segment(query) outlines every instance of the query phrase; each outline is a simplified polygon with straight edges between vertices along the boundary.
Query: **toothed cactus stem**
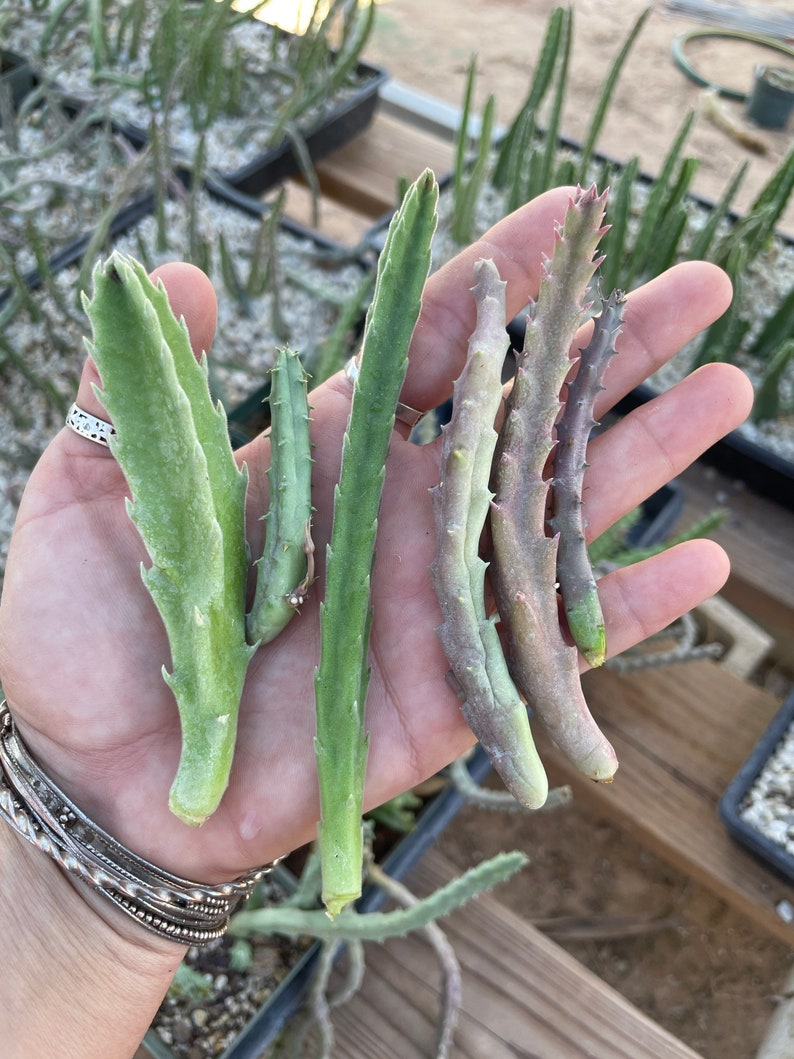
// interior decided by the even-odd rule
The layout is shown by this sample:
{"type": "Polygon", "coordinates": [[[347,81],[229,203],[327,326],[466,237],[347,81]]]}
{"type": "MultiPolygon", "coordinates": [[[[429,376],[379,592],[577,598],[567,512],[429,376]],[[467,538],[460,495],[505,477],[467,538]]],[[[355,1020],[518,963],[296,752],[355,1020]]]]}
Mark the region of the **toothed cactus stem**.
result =
{"type": "Polygon", "coordinates": [[[487,617],[484,594],[486,564],[479,557],[480,541],[492,496],[488,486],[497,435],[493,426],[502,401],[501,372],[505,354],[505,287],[492,260],[479,260],[475,266],[477,323],[469,344],[467,362],[454,388],[452,420],[443,429],[440,484],[431,491],[438,539],[438,552],[430,570],[444,620],[437,631],[460,692],[464,718],[487,752],[492,763],[513,796],[528,808],[538,808],[545,802],[548,791],[546,775],[534,745],[525,706],[509,674],[494,621],[487,617]]]}
{"type": "Polygon", "coordinates": [[[271,461],[268,475],[270,498],[266,519],[266,536],[263,554],[257,562],[257,577],[254,601],[245,621],[249,643],[267,643],[282,631],[306,599],[313,576],[313,547],[311,537],[311,474],[310,417],[307,393],[307,377],[297,353],[285,348],[280,350],[271,372],[271,461]]]}
{"type": "Polygon", "coordinates": [[[289,936],[306,935],[323,939],[383,941],[421,929],[450,913],[481,893],[506,880],[526,865],[527,855],[516,851],[499,854],[473,867],[410,907],[384,912],[359,913],[353,910],[333,921],[321,911],[282,906],[237,912],[230,920],[229,934],[235,937],[245,937],[252,934],[278,934],[289,936]]]}
{"type": "Polygon", "coordinates": [[[567,400],[557,428],[557,443],[554,454],[553,509],[552,527],[558,535],[557,574],[563,606],[573,640],[588,663],[594,667],[602,664],[606,656],[606,636],[604,619],[585,539],[585,525],[582,514],[582,495],[587,445],[594,423],[594,407],[608,362],[615,352],[615,345],[622,321],[625,297],[621,291],[613,291],[609,298],[602,301],[601,313],[595,320],[592,338],[581,354],[576,375],[567,387],[567,400]]]}
{"type": "Polygon", "coordinates": [[[186,823],[199,825],[215,810],[227,785],[235,740],[238,708],[251,649],[245,642],[243,613],[247,563],[244,533],[246,474],[235,465],[222,408],[213,406],[208,387],[206,363],[195,360],[184,322],[174,319],[163,287],[153,285],[141,264],[116,252],[93,270],[93,298],[83,297],[94,335],[87,345],[100,373],[102,388],[96,393],[113,421],[118,436],[110,443],[132,493],[127,506],[152,562],[141,574],[162,618],[169,639],[172,672],[162,671],[176,698],[182,729],[182,751],[169,802],[172,811],[186,823]]]}
{"type": "Polygon", "coordinates": [[[315,678],[317,729],[315,745],[321,807],[319,830],[323,899],[329,915],[334,916],[360,895],[363,854],[361,817],[368,742],[364,727],[364,708],[368,681],[367,648],[371,621],[370,584],[380,500],[396,406],[407,368],[408,349],[421,306],[422,290],[430,268],[430,246],[436,223],[437,183],[429,169],[409,188],[390,228],[379,262],[374,295],[365,324],[359,374],[355,383],[349,423],[344,440],[340,480],[335,492],[332,538],[327,551],[326,593],[321,609],[321,659],[315,678]]]}
{"type": "Polygon", "coordinates": [[[556,584],[557,539],[544,536],[549,484],[545,477],[562,387],[571,366],[570,347],[582,315],[587,287],[599,262],[594,257],[600,237],[605,197],[592,188],[578,192],[569,204],[550,262],[544,271],[533,317],[528,327],[499,440],[495,470],[496,492],[490,515],[495,553],[493,579],[499,612],[508,632],[510,670],[521,692],[560,748],[584,774],[598,780],[610,780],[618,766],[614,751],[598,728],[585,703],[579,678],[577,649],[565,642],[559,623],[556,584]]]}

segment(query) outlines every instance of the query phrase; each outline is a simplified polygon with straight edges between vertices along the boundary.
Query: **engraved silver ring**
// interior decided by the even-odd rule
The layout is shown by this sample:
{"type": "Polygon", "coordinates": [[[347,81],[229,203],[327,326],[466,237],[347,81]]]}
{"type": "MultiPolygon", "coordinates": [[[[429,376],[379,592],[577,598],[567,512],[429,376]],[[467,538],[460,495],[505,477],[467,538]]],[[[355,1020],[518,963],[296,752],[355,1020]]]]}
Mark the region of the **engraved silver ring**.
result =
{"type": "Polygon", "coordinates": [[[79,435],[104,447],[109,448],[109,438],[117,434],[112,424],[98,418],[86,412],[74,402],[69,411],[65,421],[67,426],[79,435]]]}
{"type": "MultiPolygon", "coordinates": [[[[395,418],[407,426],[412,429],[426,413],[418,410],[398,400],[395,410],[395,418]]],[[[356,354],[346,362],[344,370],[347,377],[354,385],[359,376],[360,366],[360,354],[356,354]]]]}

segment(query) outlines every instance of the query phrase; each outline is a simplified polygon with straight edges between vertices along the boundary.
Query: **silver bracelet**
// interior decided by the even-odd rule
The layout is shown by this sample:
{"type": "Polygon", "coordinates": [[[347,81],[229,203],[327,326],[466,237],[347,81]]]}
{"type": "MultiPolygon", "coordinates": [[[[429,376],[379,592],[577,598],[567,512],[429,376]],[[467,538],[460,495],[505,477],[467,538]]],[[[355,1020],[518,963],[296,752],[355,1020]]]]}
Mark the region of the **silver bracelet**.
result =
{"type": "Polygon", "coordinates": [[[55,860],[59,866],[89,885],[149,931],[187,945],[204,945],[225,934],[230,916],[277,862],[254,870],[230,882],[212,886],[188,881],[161,869],[132,852],[87,818],[42,771],[21,739],[5,702],[0,703],[0,815],[23,837],[55,860]]]}

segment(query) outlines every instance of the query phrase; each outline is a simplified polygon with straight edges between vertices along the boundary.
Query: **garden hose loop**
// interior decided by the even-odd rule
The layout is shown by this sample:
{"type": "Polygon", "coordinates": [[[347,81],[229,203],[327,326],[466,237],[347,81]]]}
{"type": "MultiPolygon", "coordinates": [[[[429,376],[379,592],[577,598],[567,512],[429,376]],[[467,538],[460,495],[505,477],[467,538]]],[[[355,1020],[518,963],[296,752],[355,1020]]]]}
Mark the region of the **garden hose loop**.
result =
{"type": "Polygon", "coordinates": [[[671,48],[673,59],[681,71],[696,84],[702,87],[716,91],[719,96],[741,102],[747,102],[748,94],[738,90],[715,84],[697,72],[685,56],[685,48],[692,40],[712,38],[741,40],[774,50],[794,60],[794,48],[786,44],[767,37],[739,30],[714,30],[692,29],[679,34],[674,40],[671,48]]]}

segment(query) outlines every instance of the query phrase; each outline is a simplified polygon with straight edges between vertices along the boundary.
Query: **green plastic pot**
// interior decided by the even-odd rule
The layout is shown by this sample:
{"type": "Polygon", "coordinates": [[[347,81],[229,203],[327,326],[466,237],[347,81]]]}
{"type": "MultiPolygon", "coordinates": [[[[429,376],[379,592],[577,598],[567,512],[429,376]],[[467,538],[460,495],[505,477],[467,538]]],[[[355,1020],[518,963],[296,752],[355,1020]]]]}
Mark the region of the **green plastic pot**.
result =
{"type": "Polygon", "coordinates": [[[784,68],[761,65],[756,68],[753,90],[747,101],[747,114],[757,124],[767,128],[782,129],[787,126],[794,104],[794,70],[784,68]]]}

